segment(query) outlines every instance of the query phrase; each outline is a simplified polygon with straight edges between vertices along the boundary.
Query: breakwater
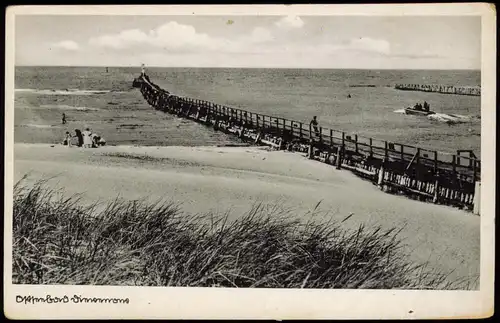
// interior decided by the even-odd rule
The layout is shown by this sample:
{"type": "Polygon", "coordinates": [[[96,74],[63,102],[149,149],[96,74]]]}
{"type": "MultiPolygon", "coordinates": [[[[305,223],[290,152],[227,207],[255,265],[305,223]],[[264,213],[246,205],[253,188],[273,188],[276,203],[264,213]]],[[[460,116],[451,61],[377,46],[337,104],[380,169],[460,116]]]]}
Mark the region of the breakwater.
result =
{"type": "Polygon", "coordinates": [[[465,95],[474,96],[481,96],[481,87],[461,87],[457,86],[437,85],[413,84],[397,84],[393,87],[398,90],[412,91],[433,92],[447,94],[465,95]]]}
{"type": "Polygon", "coordinates": [[[367,179],[386,192],[402,194],[416,199],[465,208],[479,215],[480,179],[481,164],[471,151],[459,151],[455,154],[448,154],[413,146],[363,137],[342,131],[313,126],[296,121],[251,112],[226,106],[203,100],[174,95],[150,81],[146,74],[133,81],[133,87],[139,88],[145,100],[155,109],[200,123],[219,131],[235,135],[243,141],[259,145],[265,145],[278,150],[286,150],[307,153],[308,157],[331,165],[339,169],[347,169],[367,179]]]}

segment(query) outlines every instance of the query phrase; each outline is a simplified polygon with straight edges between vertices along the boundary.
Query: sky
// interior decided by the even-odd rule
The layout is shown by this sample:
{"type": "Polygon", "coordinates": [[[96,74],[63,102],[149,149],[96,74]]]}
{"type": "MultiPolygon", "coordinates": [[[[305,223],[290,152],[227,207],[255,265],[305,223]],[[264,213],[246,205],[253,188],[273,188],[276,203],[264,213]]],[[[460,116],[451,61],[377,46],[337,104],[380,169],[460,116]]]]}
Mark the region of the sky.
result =
{"type": "Polygon", "coordinates": [[[51,15],[15,15],[15,54],[16,66],[139,66],[143,63],[147,66],[166,67],[237,67],[260,68],[348,68],[371,69],[481,69],[481,18],[477,16],[264,16],[251,15],[245,16],[143,16],[81,15],[77,16],[51,15]]]}

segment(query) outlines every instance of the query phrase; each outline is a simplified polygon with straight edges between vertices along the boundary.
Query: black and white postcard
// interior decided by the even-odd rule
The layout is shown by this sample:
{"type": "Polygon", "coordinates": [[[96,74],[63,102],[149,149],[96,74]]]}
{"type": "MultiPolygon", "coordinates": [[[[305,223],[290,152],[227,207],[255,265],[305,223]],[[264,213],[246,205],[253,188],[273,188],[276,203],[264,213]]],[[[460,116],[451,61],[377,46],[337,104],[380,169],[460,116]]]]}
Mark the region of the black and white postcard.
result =
{"type": "Polygon", "coordinates": [[[487,3],[453,4],[180,6],[9,6],[6,16],[5,141],[4,281],[5,313],[8,318],[266,318],[270,319],[365,318],[409,319],[490,317],[493,313],[496,57],[496,11],[487,3]]]}

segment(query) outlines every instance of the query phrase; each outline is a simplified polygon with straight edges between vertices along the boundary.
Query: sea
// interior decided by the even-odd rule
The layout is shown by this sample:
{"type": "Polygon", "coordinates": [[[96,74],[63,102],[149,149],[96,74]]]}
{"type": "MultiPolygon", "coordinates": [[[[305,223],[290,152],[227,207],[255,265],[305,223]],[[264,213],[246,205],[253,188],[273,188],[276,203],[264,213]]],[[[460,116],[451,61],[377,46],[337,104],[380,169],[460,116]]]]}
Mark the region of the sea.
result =
{"type": "MultiPolygon", "coordinates": [[[[313,116],[317,116],[320,126],[366,137],[451,153],[459,149],[471,149],[480,157],[481,97],[396,90],[394,84],[434,84],[460,86],[481,86],[481,72],[473,70],[417,70],[253,69],[231,68],[150,68],[146,70],[152,81],[171,93],[209,101],[223,105],[308,123],[313,116]],[[428,101],[432,110],[444,116],[459,116],[462,122],[454,124],[402,113],[401,109],[428,101]]],[[[15,67],[14,138],[15,142],[42,143],[60,143],[65,132],[88,127],[102,136],[112,145],[178,145],[182,146],[225,145],[237,142],[237,139],[190,121],[156,111],[144,101],[138,89],[132,88],[132,80],[140,74],[140,67],[32,67],[15,67]],[[62,113],[66,114],[68,124],[61,124],[62,113]]]]}

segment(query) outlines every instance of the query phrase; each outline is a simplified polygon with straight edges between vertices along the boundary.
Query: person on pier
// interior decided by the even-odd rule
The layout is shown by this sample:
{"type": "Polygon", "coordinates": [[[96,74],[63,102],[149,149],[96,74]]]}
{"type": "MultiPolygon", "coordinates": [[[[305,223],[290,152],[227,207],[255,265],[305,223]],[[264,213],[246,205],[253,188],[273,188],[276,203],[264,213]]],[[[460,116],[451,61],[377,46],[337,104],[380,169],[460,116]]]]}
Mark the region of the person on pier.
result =
{"type": "Polygon", "coordinates": [[[312,134],[312,129],[314,129],[314,132],[317,137],[321,136],[320,135],[319,129],[318,126],[317,116],[314,116],[312,120],[310,122],[309,129],[310,127],[310,131],[312,134]]]}

